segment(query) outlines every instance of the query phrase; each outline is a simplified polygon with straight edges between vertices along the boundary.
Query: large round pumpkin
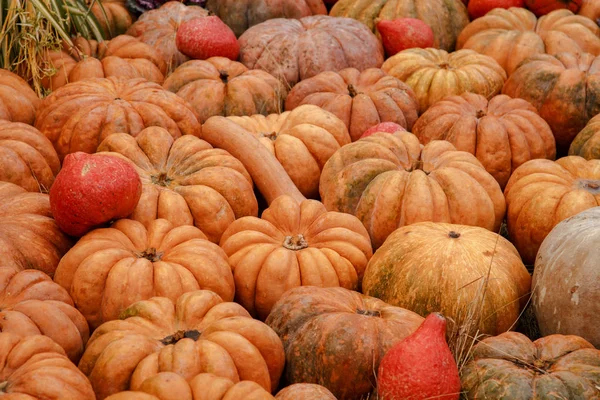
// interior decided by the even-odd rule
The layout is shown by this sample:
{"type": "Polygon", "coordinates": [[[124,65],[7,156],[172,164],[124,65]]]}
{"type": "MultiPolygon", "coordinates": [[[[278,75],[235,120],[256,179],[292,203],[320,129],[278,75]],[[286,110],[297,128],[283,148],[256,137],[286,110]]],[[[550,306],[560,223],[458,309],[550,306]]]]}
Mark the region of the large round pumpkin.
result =
{"type": "Polygon", "coordinates": [[[504,188],[512,172],[523,163],[531,159],[544,158],[554,160],[556,155],[555,140],[549,125],[539,116],[535,108],[524,99],[513,99],[505,95],[494,96],[489,102],[484,96],[471,93],[465,93],[460,96],[450,96],[434,104],[418,119],[412,131],[422,143],[426,144],[433,140],[448,140],[459,150],[468,152],[475,155],[485,168],[497,181],[504,188]]]}
{"type": "Polygon", "coordinates": [[[580,156],[587,159],[600,159],[600,114],[589,120],[589,121],[584,128],[580,131],[572,142],[569,149],[569,155],[580,156]]]}
{"type": "Polygon", "coordinates": [[[558,223],[587,209],[600,205],[600,160],[586,160],[577,156],[570,156],[559,159],[555,162],[548,160],[531,160],[519,167],[512,175],[504,191],[507,205],[507,224],[509,236],[526,264],[533,264],[540,246],[545,238],[558,223]]]}
{"type": "Polygon", "coordinates": [[[242,218],[231,224],[222,237],[220,245],[227,254],[232,267],[236,284],[236,300],[252,314],[263,320],[267,317],[276,301],[289,289],[299,286],[316,286],[323,287],[338,286],[354,290],[359,290],[363,272],[372,253],[369,236],[362,224],[356,217],[344,213],[328,212],[320,201],[308,200],[299,203],[289,196],[279,196],[263,213],[261,218],[250,217],[242,218]]]}
{"type": "Polygon", "coordinates": [[[260,114],[266,115],[279,112],[283,109],[283,102],[287,93],[287,88],[277,79],[265,71],[259,70],[250,70],[242,64],[223,57],[213,57],[206,60],[190,60],[178,67],[163,83],[163,87],[186,100],[193,108],[199,121],[203,123],[210,117],[215,115],[228,116],[238,116],[260,114]]]}
{"type": "Polygon", "coordinates": [[[450,142],[438,140],[433,141],[423,148],[415,135],[405,132],[388,133],[379,132],[348,145],[337,151],[326,164],[321,175],[320,188],[321,197],[328,210],[353,214],[361,220],[369,233],[374,249],[378,248],[393,231],[402,226],[422,221],[445,222],[468,225],[480,226],[497,232],[505,214],[505,200],[498,183],[472,154],[457,150],[450,142]]]}
{"type": "Polygon", "coordinates": [[[482,95],[489,99],[499,93],[506,79],[506,74],[502,67],[493,58],[478,53],[472,50],[464,49],[449,53],[443,50],[432,48],[423,49],[419,48],[412,48],[400,52],[386,60],[382,67],[385,72],[407,83],[415,91],[419,104],[419,112],[423,113],[432,105],[438,101],[450,95],[459,95],[465,92],[470,92],[482,95]]]}
{"type": "Polygon", "coordinates": [[[24,123],[32,125],[35,121],[36,115],[40,102],[39,98],[26,81],[16,74],[4,69],[0,69],[0,120],[5,120],[24,123]]]}
{"type": "Polygon", "coordinates": [[[554,56],[546,54],[535,55],[523,61],[505,83],[502,92],[512,97],[520,97],[533,104],[552,129],[556,140],[558,154],[566,153],[573,139],[592,117],[600,112],[600,102],[596,101],[600,96],[600,58],[587,53],[580,54],[572,53],[560,53],[554,56]]]}
{"type": "Polygon", "coordinates": [[[212,290],[226,300],[232,300],[234,296],[234,282],[227,256],[216,244],[209,242],[200,230],[192,226],[175,227],[167,220],[157,219],[146,227],[137,221],[125,219],[115,222],[111,227],[94,230],[82,237],[72,249],[62,258],[53,279],[69,292],[76,306],[94,329],[103,322],[117,319],[125,309],[135,302],[157,296],[166,297],[174,301],[184,293],[200,289],[212,290]]]}
{"type": "Polygon", "coordinates": [[[93,153],[101,141],[112,133],[127,133],[135,136],[147,126],[157,126],[167,129],[174,138],[187,134],[200,135],[201,127],[190,105],[184,100],[155,83],[141,79],[122,79],[111,77],[102,79],[99,78],[72,83],[60,88],[44,99],[36,120],[36,127],[51,140],[61,160],[68,154],[78,151],[93,153]]]}
{"type": "Polygon", "coordinates": [[[345,123],[349,131],[352,141],[356,141],[369,128],[382,122],[395,122],[410,131],[418,116],[417,112],[418,106],[416,97],[412,89],[405,83],[377,68],[370,68],[361,72],[354,68],[347,68],[340,71],[325,71],[311,78],[305,79],[294,86],[287,97],[285,105],[286,110],[292,110],[301,105],[308,104],[313,104],[333,113],[345,123]]]}
{"type": "Polygon", "coordinates": [[[266,322],[281,338],[285,351],[286,363],[285,376],[288,383],[316,383],[324,386],[340,399],[349,400],[357,400],[365,397],[377,386],[375,373],[384,354],[395,344],[414,332],[424,319],[413,312],[400,308],[391,306],[377,299],[343,288],[322,288],[305,286],[292,289],[286,292],[275,305],[266,322]]]}
{"type": "Polygon", "coordinates": [[[405,308],[424,316],[437,311],[450,318],[454,327],[463,327],[473,335],[477,328],[481,334],[495,335],[510,329],[520,316],[520,312],[526,303],[530,289],[531,279],[514,246],[507,240],[497,234],[479,227],[430,222],[423,222],[400,228],[393,232],[375,253],[368,265],[363,280],[363,293],[380,299],[392,305],[405,308]],[[470,321],[474,311],[477,315],[475,321],[470,321]]]}
{"type": "Polygon", "coordinates": [[[353,19],[320,15],[301,18],[300,20],[279,18],[266,21],[250,28],[239,38],[240,52],[240,61],[249,68],[265,70],[291,87],[299,81],[329,70],[335,71],[350,67],[362,70],[373,67],[380,67],[384,59],[382,44],[372,32],[363,24],[353,19]]]}
{"type": "Polygon", "coordinates": [[[154,127],[144,129],[136,138],[126,134],[114,134],[107,137],[98,147],[98,152],[106,152],[132,162],[142,181],[142,195],[133,213],[130,217],[147,225],[158,218],[168,219],[174,226],[193,225],[201,229],[211,241],[218,243],[222,234],[234,220],[241,217],[258,215],[258,204],[254,194],[252,181],[246,170],[240,162],[224,150],[214,148],[206,142],[191,135],[186,135],[174,140],[166,129],[154,127]]]}
{"type": "Polygon", "coordinates": [[[566,51],[575,52],[588,52],[594,54],[600,54],[600,28],[588,18],[578,16],[567,10],[556,10],[538,20],[533,13],[523,8],[512,7],[508,9],[500,8],[494,9],[482,17],[474,20],[461,32],[457,42],[457,48],[471,49],[494,58],[505,70],[509,77],[522,61],[531,56],[542,53],[555,54],[566,51]]]}
{"type": "Polygon", "coordinates": [[[507,332],[497,336],[484,339],[475,345],[472,351],[471,360],[461,371],[461,383],[467,399],[537,399],[598,399],[598,386],[600,386],[600,350],[596,350],[590,343],[576,336],[551,335],[537,340],[533,342],[524,335],[516,332],[507,332]]]}
{"type": "Polygon", "coordinates": [[[124,390],[137,390],[149,379],[161,372],[175,372],[188,381],[202,373],[208,372],[235,382],[249,380],[257,383],[269,392],[274,391],[277,387],[285,362],[282,344],[275,332],[263,323],[252,318],[239,304],[225,301],[215,293],[207,290],[201,290],[185,293],[175,301],[162,297],[156,297],[133,304],[121,314],[121,319],[108,322],[96,329],[89,341],[78,368],[90,379],[98,400],[124,390]]]}

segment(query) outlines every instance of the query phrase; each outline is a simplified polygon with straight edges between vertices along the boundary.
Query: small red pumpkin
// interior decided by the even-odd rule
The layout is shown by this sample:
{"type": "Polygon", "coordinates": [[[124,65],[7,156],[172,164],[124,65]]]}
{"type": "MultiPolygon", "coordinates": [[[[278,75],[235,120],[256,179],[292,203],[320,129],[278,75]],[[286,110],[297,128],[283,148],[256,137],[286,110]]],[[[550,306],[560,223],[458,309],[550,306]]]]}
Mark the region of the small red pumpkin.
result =
{"type": "Polygon", "coordinates": [[[578,12],[582,4],[583,0],[525,0],[525,6],[534,13],[537,17],[547,14],[552,11],[560,9],[568,9],[574,13],[578,12]]]}

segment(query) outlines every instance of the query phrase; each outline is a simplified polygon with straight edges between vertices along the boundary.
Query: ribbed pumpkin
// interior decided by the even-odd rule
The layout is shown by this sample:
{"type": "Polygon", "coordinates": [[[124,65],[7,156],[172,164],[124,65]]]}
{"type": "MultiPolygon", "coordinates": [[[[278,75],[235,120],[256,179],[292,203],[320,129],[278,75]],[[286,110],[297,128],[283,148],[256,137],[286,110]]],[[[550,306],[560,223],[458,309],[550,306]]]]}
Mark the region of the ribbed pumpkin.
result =
{"type": "Polygon", "coordinates": [[[146,227],[137,221],[125,219],[115,222],[111,227],[93,230],[81,238],[77,243],[62,259],[55,273],[54,280],[69,292],[76,306],[86,318],[92,329],[104,322],[117,319],[125,309],[135,302],[158,296],[166,297],[175,301],[181,294],[201,289],[212,290],[226,300],[232,300],[234,295],[234,282],[227,256],[216,244],[209,242],[200,230],[192,226],[175,227],[167,220],[157,219],[146,227]]]}
{"type": "Polygon", "coordinates": [[[426,144],[433,140],[447,140],[459,150],[468,152],[475,155],[485,168],[504,189],[512,172],[523,163],[531,159],[544,158],[554,160],[556,155],[555,140],[549,125],[539,116],[535,108],[524,99],[513,99],[505,95],[496,95],[489,101],[483,96],[471,93],[465,93],[460,96],[449,96],[431,106],[417,121],[412,131],[422,143],[426,144]]]}
{"type": "Polygon", "coordinates": [[[280,18],[299,19],[306,16],[327,14],[327,10],[322,0],[226,0],[207,0],[205,7],[210,11],[216,15],[228,25],[238,37],[250,27],[271,19],[280,18]]]}
{"type": "Polygon", "coordinates": [[[68,83],[93,78],[103,78],[111,76],[126,79],[143,78],[151,82],[162,83],[167,66],[155,49],[131,36],[125,35],[120,35],[108,41],[98,42],[80,37],[74,39],[75,50],[63,44],[63,49],[48,52],[45,58],[52,66],[56,70],[53,75],[42,80],[42,85],[48,89],[55,90],[68,83]]]}
{"type": "Polygon", "coordinates": [[[267,317],[273,306],[285,291],[297,286],[340,287],[355,290],[359,289],[363,273],[372,252],[369,236],[366,230],[357,218],[348,214],[327,211],[321,202],[309,200],[299,203],[289,196],[279,196],[263,213],[261,218],[250,217],[242,218],[232,223],[223,235],[220,245],[227,254],[232,267],[236,284],[236,301],[246,308],[251,314],[263,320],[267,317]]]}
{"type": "Polygon", "coordinates": [[[308,104],[313,104],[333,113],[345,123],[349,131],[352,141],[356,141],[369,128],[382,122],[395,122],[410,131],[418,116],[417,112],[418,106],[415,94],[410,87],[398,79],[377,68],[370,68],[361,72],[353,68],[347,68],[337,72],[326,71],[300,82],[293,87],[286,100],[285,106],[286,110],[292,110],[301,105],[308,104]]]}
{"type": "Polygon", "coordinates": [[[434,47],[449,51],[454,50],[456,39],[460,32],[469,22],[467,10],[460,0],[377,0],[373,1],[357,0],[338,0],[331,10],[330,15],[341,17],[352,17],[364,23],[376,33],[376,20],[392,20],[398,18],[416,18],[421,20],[431,27],[434,33],[434,47]]]}
{"type": "Polygon", "coordinates": [[[512,241],[526,264],[533,264],[540,245],[553,228],[560,222],[585,210],[600,205],[600,160],[589,160],[576,156],[569,156],[560,159],[555,162],[548,160],[531,160],[520,166],[512,175],[504,191],[507,205],[507,222],[508,232],[512,241]]]}
{"type": "Polygon", "coordinates": [[[314,198],[319,194],[319,180],[323,167],[329,158],[340,148],[346,144],[350,143],[350,137],[344,123],[333,114],[314,105],[303,105],[293,110],[279,114],[272,114],[268,116],[256,115],[249,117],[230,117],[228,118],[256,137],[279,161],[296,186],[304,196],[314,198]]]}
{"type": "Polygon", "coordinates": [[[8,400],[45,400],[49,399],[72,400],[95,400],[94,392],[88,380],[66,356],[64,350],[50,338],[42,335],[21,336],[10,333],[0,333],[0,347],[2,351],[2,364],[0,368],[0,385],[3,397],[8,400]]]}
{"type": "Polygon", "coordinates": [[[61,160],[68,154],[78,151],[93,153],[102,140],[112,133],[127,133],[135,136],[145,128],[151,126],[157,126],[167,129],[174,139],[185,134],[200,135],[201,127],[190,105],[182,99],[155,83],[141,79],[121,79],[110,77],[71,83],[55,91],[44,99],[36,120],[36,127],[51,140],[61,160]]]}
{"type": "Polygon", "coordinates": [[[529,9],[535,13],[535,15],[540,16],[547,14],[555,10],[566,9],[576,13],[582,5],[583,0],[525,0],[525,6],[529,9]]]}
{"type": "Polygon", "coordinates": [[[36,269],[52,276],[63,255],[68,251],[72,244],[70,239],[61,231],[52,217],[48,195],[39,193],[27,192],[24,188],[8,182],[0,182],[0,258],[3,266],[13,267],[19,270],[28,269],[36,269]]]}
{"type": "Polygon", "coordinates": [[[206,60],[190,60],[181,65],[165,80],[163,87],[186,100],[193,108],[199,121],[203,123],[210,117],[215,115],[228,116],[239,116],[259,114],[267,115],[281,111],[287,92],[286,87],[277,79],[265,71],[257,70],[250,70],[242,64],[223,57],[213,57],[206,60]]]}
{"type": "Polygon", "coordinates": [[[505,70],[509,77],[522,61],[531,56],[542,53],[555,54],[567,51],[572,52],[588,52],[594,54],[600,54],[600,28],[588,18],[578,16],[567,10],[556,10],[538,20],[533,13],[523,8],[512,7],[508,9],[496,8],[489,12],[484,16],[473,21],[461,32],[457,42],[457,48],[471,49],[494,58],[505,70]]]}
{"type": "Polygon", "coordinates": [[[0,69],[0,120],[5,120],[24,123],[32,125],[35,120],[37,111],[40,104],[40,100],[36,94],[24,79],[16,74],[4,69],[0,69]]]}
{"type": "Polygon", "coordinates": [[[298,287],[287,291],[275,305],[266,322],[280,336],[285,350],[286,364],[285,375],[287,383],[317,383],[324,386],[340,399],[353,400],[364,398],[377,386],[375,373],[384,354],[395,344],[414,332],[424,319],[413,312],[400,308],[391,306],[377,299],[343,288],[298,287]]]}
{"type": "Polygon", "coordinates": [[[386,60],[382,67],[385,72],[405,82],[413,88],[419,103],[419,112],[423,113],[433,104],[449,95],[459,95],[465,92],[470,92],[482,95],[489,99],[499,93],[506,79],[506,74],[502,67],[492,58],[478,53],[472,50],[464,49],[449,53],[443,50],[431,48],[424,49],[418,48],[412,48],[400,52],[386,60]]]}
{"type": "Polygon", "coordinates": [[[488,398],[493,399],[507,398],[518,399],[594,399],[598,397],[598,386],[600,386],[600,350],[596,350],[590,343],[576,336],[553,335],[541,338],[533,342],[524,335],[516,332],[507,332],[497,336],[484,339],[475,345],[472,352],[472,360],[461,370],[461,383],[467,399],[471,400],[488,398]]]}
{"type": "Polygon", "coordinates": [[[599,25],[600,25],[600,2],[593,0],[583,0],[581,7],[578,13],[580,15],[587,17],[591,19],[599,25]]]}
{"type": "Polygon", "coordinates": [[[193,225],[201,229],[211,241],[218,243],[222,234],[234,220],[241,217],[258,215],[258,204],[254,194],[252,181],[246,170],[240,162],[224,150],[214,148],[206,142],[191,135],[186,135],[174,140],[167,130],[157,127],[145,128],[136,138],[126,134],[114,134],[107,137],[98,147],[98,152],[103,152],[126,159],[132,162],[142,181],[142,194],[137,206],[130,218],[141,222],[146,225],[158,218],[168,219],[174,226],[193,225]]]}
{"type": "Polygon", "coordinates": [[[526,304],[531,284],[531,279],[514,246],[507,240],[497,234],[479,227],[430,222],[423,222],[403,227],[393,232],[375,253],[368,265],[363,280],[363,293],[380,299],[391,305],[405,308],[424,316],[437,311],[451,319],[451,324],[473,334],[470,330],[476,328],[482,334],[496,335],[510,329],[519,317],[522,309],[526,304]],[[477,315],[476,326],[469,326],[474,310],[477,315]]]}
{"type": "Polygon", "coordinates": [[[299,81],[329,70],[335,71],[350,67],[362,70],[382,65],[384,58],[383,47],[375,35],[363,24],[353,19],[317,15],[302,18],[298,20],[278,18],[261,23],[250,28],[239,38],[240,52],[240,61],[250,69],[261,69],[267,71],[290,87],[299,81]]]}
{"type": "Polygon", "coordinates": [[[133,19],[126,6],[126,0],[102,0],[101,5],[97,2],[93,0],[87,0],[87,4],[91,4],[91,12],[99,23],[102,30],[103,37],[108,38],[115,37],[119,35],[124,34],[133,23],[133,19]]]}
{"type": "Polygon", "coordinates": [[[22,123],[0,120],[0,181],[12,182],[32,192],[48,192],[60,168],[60,162],[51,142],[40,132],[32,126],[22,123]]]}
{"type": "Polygon", "coordinates": [[[556,141],[558,154],[565,154],[573,139],[592,117],[600,112],[600,102],[596,101],[600,96],[600,58],[587,53],[580,54],[572,53],[561,53],[554,56],[543,54],[535,55],[523,61],[505,83],[502,92],[512,97],[520,97],[532,103],[537,109],[540,115],[552,128],[556,141]]]}
{"type": "Polygon", "coordinates": [[[207,290],[185,293],[175,301],[162,297],[156,297],[133,304],[121,314],[121,319],[105,323],[93,332],[79,365],[80,370],[90,379],[98,400],[124,390],[139,390],[144,382],[162,372],[175,372],[188,381],[202,373],[208,372],[235,382],[249,380],[257,383],[269,393],[276,389],[284,367],[285,359],[281,341],[273,330],[263,323],[252,318],[239,304],[225,301],[215,293],[207,290]]]}
{"type": "Polygon", "coordinates": [[[399,227],[422,221],[445,222],[483,227],[497,232],[505,214],[505,200],[499,185],[472,154],[457,150],[450,142],[437,140],[422,148],[416,136],[407,132],[386,133],[379,132],[341,148],[333,155],[324,167],[320,183],[320,195],[328,210],[353,214],[361,220],[369,233],[374,249],[379,248],[388,236],[399,227]]]}
{"type": "Polygon", "coordinates": [[[573,155],[580,156],[589,160],[592,159],[600,159],[600,113],[597,116],[589,120],[585,127],[580,131],[572,142],[569,149],[569,155],[573,155]]]}
{"type": "Polygon", "coordinates": [[[329,390],[323,386],[317,384],[301,383],[297,383],[286,387],[276,394],[275,399],[280,400],[337,400],[329,390]]]}

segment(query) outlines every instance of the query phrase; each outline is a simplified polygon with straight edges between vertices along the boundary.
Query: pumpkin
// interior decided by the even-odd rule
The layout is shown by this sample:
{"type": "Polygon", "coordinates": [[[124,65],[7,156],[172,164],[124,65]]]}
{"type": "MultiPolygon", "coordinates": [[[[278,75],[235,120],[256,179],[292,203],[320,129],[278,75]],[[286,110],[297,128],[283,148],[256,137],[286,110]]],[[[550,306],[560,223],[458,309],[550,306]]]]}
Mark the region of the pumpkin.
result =
{"type": "Polygon", "coordinates": [[[592,399],[597,397],[600,383],[600,350],[595,350],[590,343],[577,336],[553,335],[541,338],[533,342],[523,334],[515,332],[507,332],[497,336],[484,339],[473,347],[471,360],[463,369],[461,375],[462,388],[467,399],[493,398],[530,399],[592,399]]]}
{"type": "Polygon", "coordinates": [[[91,4],[91,12],[99,23],[104,38],[112,38],[125,33],[129,27],[134,23],[133,18],[126,6],[126,0],[102,0],[101,4],[93,0],[87,0],[87,4],[91,4]]]}
{"type": "Polygon", "coordinates": [[[104,322],[117,319],[125,309],[135,302],[157,296],[166,297],[174,301],[184,293],[201,289],[212,290],[226,300],[232,300],[234,295],[234,282],[227,256],[216,244],[209,242],[200,230],[192,226],[175,227],[168,220],[156,219],[146,227],[135,220],[122,219],[114,223],[111,227],[96,229],[83,236],[71,250],[61,259],[53,279],[69,292],[76,306],[86,318],[92,329],[104,322]]]}
{"type": "Polygon", "coordinates": [[[286,387],[277,393],[274,399],[281,400],[337,400],[329,390],[323,386],[317,384],[301,383],[297,383],[286,387]]]}
{"type": "Polygon", "coordinates": [[[188,381],[200,374],[208,372],[235,382],[247,380],[255,382],[268,392],[276,390],[284,365],[284,353],[281,341],[272,329],[263,323],[252,318],[239,304],[225,301],[215,293],[207,290],[201,290],[185,293],[174,301],[163,297],[156,297],[133,304],[121,314],[121,319],[107,322],[94,331],[78,367],[90,378],[98,400],[124,390],[139,390],[143,383],[160,372],[175,372],[188,381]]]}
{"type": "Polygon", "coordinates": [[[210,117],[216,115],[227,116],[234,115],[239,116],[259,114],[267,115],[281,111],[287,92],[286,87],[277,79],[265,71],[257,70],[250,70],[242,64],[223,57],[212,57],[206,60],[190,60],[178,67],[163,83],[163,87],[186,100],[193,108],[199,121],[203,123],[210,117]]]}
{"type": "Polygon", "coordinates": [[[98,42],[80,37],[73,39],[75,48],[70,48],[64,44],[62,49],[48,52],[45,58],[55,71],[52,75],[43,79],[42,84],[46,89],[55,90],[70,82],[74,82],[94,78],[103,78],[111,76],[127,79],[142,78],[152,82],[162,83],[166,69],[166,64],[153,48],[131,36],[125,35],[120,35],[108,41],[98,42]]]}
{"type": "Polygon", "coordinates": [[[580,156],[587,159],[600,159],[600,113],[588,122],[584,128],[580,131],[572,142],[569,149],[569,155],[580,156]]]}
{"type": "Polygon", "coordinates": [[[313,105],[304,105],[290,111],[279,114],[272,114],[266,117],[260,114],[247,117],[232,117],[228,118],[257,138],[275,156],[298,189],[305,196],[311,198],[317,197],[319,192],[319,180],[324,164],[336,151],[344,145],[350,143],[350,137],[347,129],[343,122],[332,113],[313,105]]]}
{"type": "Polygon", "coordinates": [[[40,335],[22,336],[4,332],[0,334],[0,347],[2,351],[2,362],[0,370],[0,394],[7,400],[19,399],[32,400],[60,399],[65,400],[94,400],[95,396],[91,386],[86,378],[66,356],[64,351],[58,344],[48,337],[40,335]]]}
{"type": "Polygon", "coordinates": [[[383,355],[395,344],[414,332],[424,319],[413,312],[400,308],[391,306],[377,299],[341,287],[327,288],[304,286],[288,290],[274,306],[266,322],[280,337],[284,347],[286,363],[285,374],[287,383],[315,383],[325,386],[337,398],[347,400],[356,400],[366,397],[376,385],[375,372],[383,355]]]}
{"type": "Polygon", "coordinates": [[[327,14],[327,10],[322,0],[278,0],[274,1],[264,0],[207,0],[205,6],[208,10],[216,15],[228,25],[238,37],[250,27],[271,19],[280,18],[299,19],[306,16],[327,14]]]}
{"type": "Polygon", "coordinates": [[[345,146],[334,154],[326,164],[321,175],[320,192],[324,204],[328,210],[353,214],[361,220],[369,233],[374,249],[380,247],[388,236],[399,227],[423,221],[444,222],[482,227],[497,232],[505,214],[505,201],[498,183],[472,154],[457,150],[450,142],[438,140],[432,141],[422,149],[417,137],[407,132],[398,131],[394,133],[380,132],[345,146]]]}
{"type": "Polygon", "coordinates": [[[525,6],[538,16],[541,16],[549,13],[554,10],[567,9],[575,13],[578,11],[582,4],[583,0],[525,0],[525,6]]]}
{"type": "Polygon", "coordinates": [[[178,27],[184,22],[197,18],[208,16],[208,11],[198,6],[187,6],[179,1],[170,1],[163,4],[161,7],[144,12],[129,28],[125,34],[136,37],[143,42],[154,48],[157,53],[161,55],[169,70],[172,71],[184,62],[190,59],[177,49],[175,40],[178,27]]]}
{"type": "Polygon", "coordinates": [[[193,225],[199,228],[212,241],[218,243],[223,232],[235,219],[245,216],[258,216],[258,204],[254,194],[252,181],[242,163],[223,150],[215,149],[207,142],[190,135],[185,135],[174,140],[166,129],[151,127],[143,130],[135,138],[127,134],[119,133],[108,136],[98,147],[98,151],[125,159],[132,163],[142,182],[142,195],[130,218],[141,222],[146,226],[159,217],[169,220],[174,226],[193,225]]]}
{"type": "Polygon", "coordinates": [[[583,0],[581,7],[578,14],[589,18],[596,22],[600,26],[600,3],[594,0],[583,0]]]}
{"type": "Polygon", "coordinates": [[[167,129],[174,138],[187,134],[200,135],[201,127],[189,104],[174,94],[163,89],[160,85],[141,79],[123,79],[108,77],[71,83],[55,91],[42,102],[35,126],[51,140],[61,160],[68,154],[78,151],[93,153],[101,141],[112,133],[125,133],[136,135],[148,126],[158,126],[167,129]]]}
{"type": "Polygon", "coordinates": [[[36,94],[24,79],[14,73],[4,69],[0,69],[0,120],[5,120],[24,123],[32,125],[35,120],[37,111],[39,107],[40,100],[36,94]]]}
{"type": "Polygon", "coordinates": [[[507,240],[497,234],[479,227],[433,222],[423,222],[400,228],[392,233],[372,257],[366,269],[363,281],[363,293],[380,299],[392,305],[405,308],[425,316],[437,310],[450,319],[453,327],[476,328],[483,334],[495,335],[510,329],[520,316],[521,309],[525,306],[531,283],[530,275],[523,264],[515,247],[507,240]],[[467,326],[474,306],[480,316],[474,327],[467,326]]]}
{"type": "Polygon", "coordinates": [[[12,182],[32,192],[48,192],[54,181],[56,175],[60,169],[60,161],[51,143],[43,134],[33,127],[23,123],[0,120],[0,181],[12,182]]]}
{"type": "Polygon", "coordinates": [[[580,336],[592,343],[595,347],[600,347],[600,331],[596,328],[600,322],[600,271],[597,264],[600,254],[600,232],[598,228],[600,220],[600,207],[593,207],[557,224],[543,241],[536,258],[533,279],[533,290],[532,303],[542,335],[560,334],[580,336]]]}
{"type": "Polygon", "coordinates": [[[555,140],[549,125],[539,116],[534,106],[522,99],[513,99],[505,95],[498,95],[489,100],[479,94],[465,93],[459,96],[449,96],[431,106],[416,122],[412,131],[422,143],[426,144],[433,140],[448,140],[459,150],[468,152],[475,155],[485,168],[504,189],[512,172],[523,163],[531,159],[541,158],[554,159],[556,155],[555,140]]]}
{"type": "Polygon", "coordinates": [[[350,67],[362,70],[373,67],[380,67],[384,59],[382,44],[372,32],[363,24],[350,18],[333,17],[322,15],[303,17],[299,20],[278,18],[263,22],[250,28],[239,37],[240,53],[240,61],[250,69],[263,69],[291,87],[299,81],[329,70],[335,71],[350,67]]]}
{"type": "Polygon", "coordinates": [[[573,53],[560,53],[554,56],[543,54],[535,55],[523,61],[505,83],[502,92],[512,97],[519,97],[528,101],[535,106],[541,116],[551,127],[555,136],[558,154],[565,153],[576,135],[594,115],[600,113],[600,102],[593,100],[600,97],[600,57],[596,57],[588,53],[579,54],[573,53]]]}
{"type": "Polygon", "coordinates": [[[333,113],[344,122],[349,131],[352,141],[356,141],[369,128],[382,122],[395,122],[410,131],[417,118],[418,103],[413,90],[403,82],[377,68],[370,68],[361,72],[354,68],[347,68],[337,72],[326,71],[300,82],[293,87],[288,96],[285,104],[286,110],[292,110],[301,105],[308,104],[313,104],[333,113]]]}
{"type": "Polygon", "coordinates": [[[37,269],[52,277],[61,258],[71,247],[71,240],[61,231],[52,217],[48,195],[40,193],[28,192],[23,188],[12,183],[0,181],[0,260],[2,260],[2,266],[12,267],[19,270],[28,269],[37,269]]]}
{"type": "Polygon", "coordinates": [[[460,32],[469,22],[467,9],[460,0],[378,0],[374,1],[354,0],[338,0],[331,10],[330,15],[340,17],[352,17],[364,23],[376,33],[376,21],[381,20],[392,20],[398,18],[416,18],[421,20],[431,27],[434,33],[434,47],[450,51],[454,50],[456,39],[460,32]]]}
{"type": "Polygon", "coordinates": [[[473,21],[462,31],[457,41],[457,49],[471,49],[494,58],[505,70],[509,77],[522,61],[534,55],[544,53],[555,54],[567,51],[574,52],[588,52],[594,54],[600,54],[600,28],[594,22],[587,18],[579,16],[568,10],[556,10],[538,19],[529,11],[523,8],[513,7],[508,9],[498,8],[491,11],[484,16],[473,21]]]}
{"type": "Polygon", "coordinates": [[[35,335],[45,335],[52,339],[62,347],[66,354],[73,362],[77,362],[82,354],[89,335],[89,329],[86,321],[80,312],[73,307],[73,301],[66,290],[52,281],[50,277],[43,272],[31,269],[20,271],[11,267],[0,267],[0,332],[24,336],[35,335]]]}
{"type": "Polygon", "coordinates": [[[489,99],[499,93],[506,79],[506,74],[502,67],[492,58],[478,53],[472,50],[464,49],[449,53],[443,50],[431,48],[424,49],[412,48],[403,51],[386,60],[382,67],[385,72],[407,83],[415,92],[419,105],[419,113],[423,113],[432,105],[438,101],[450,95],[459,95],[465,92],[472,92],[483,96],[489,99]]]}
{"type": "Polygon", "coordinates": [[[363,273],[368,261],[372,254],[370,240],[366,230],[358,219],[348,214],[327,211],[321,202],[313,200],[306,200],[300,203],[288,196],[279,196],[263,213],[261,218],[250,217],[242,218],[232,223],[221,238],[220,245],[227,254],[232,267],[236,284],[236,301],[246,308],[252,315],[264,320],[268,315],[276,301],[289,289],[299,286],[314,286],[325,287],[338,286],[358,291],[363,273]]]}
{"type": "Polygon", "coordinates": [[[545,238],[558,223],[587,209],[600,205],[600,160],[589,160],[576,156],[569,156],[560,159],[555,162],[541,159],[528,161],[515,170],[504,191],[507,205],[507,228],[512,242],[519,251],[524,262],[529,265],[533,264],[539,248],[545,238]]]}

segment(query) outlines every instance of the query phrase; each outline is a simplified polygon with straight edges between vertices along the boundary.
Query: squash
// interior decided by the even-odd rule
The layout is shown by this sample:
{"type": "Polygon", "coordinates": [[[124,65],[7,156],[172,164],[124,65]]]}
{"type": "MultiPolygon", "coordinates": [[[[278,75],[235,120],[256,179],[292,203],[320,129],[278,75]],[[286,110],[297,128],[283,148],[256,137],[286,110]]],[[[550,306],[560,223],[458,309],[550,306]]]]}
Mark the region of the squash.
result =
{"type": "Polygon", "coordinates": [[[87,2],[91,7],[91,11],[98,22],[102,31],[102,36],[105,38],[113,38],[126,32],[129,27],[133,24],[134,20],[127,8],[126,4],[126,0],[102,0],[101,4],[93,0],[87,0],[87,2]]]}
{"type": "Polygon", "coordinates": [[[31,125],[34,123],[38,109],[40,104],[40,100],[37,95],[24,79],[14,73],[4,69],[0,69],[0,120],[5,120],[24,123],[31,125]]]}
{"type": "Polygon", "coordinates": [[[580,15],[587,17],[591,19],[599,25],[600,25],[600,3],[594,0],[583,0],[581,7],[578,13],[580,15]]]}
{"type": "Polygon", "coordinates": [[[418,116],[418,105],[415,93],[407,84],[377,68],[370,68],[361,72],[354,68],[347,68],[337,72],[326,71],[300,82],[293,87],[288,96],[285,103],[286,110],[292,110],[301,105],[314,104],[334,114],[344,122],[349,131],[352,141],[356,141],[369,128],[382,122],[395,122],[407,130],[411,129],[418,116]]]}
{"type": "Polygon", "coordinates": [[[337,400],[329,390],[323,386],[317,384],[301,383],[293,384],[279,391],[275,397],[276,400],[337,400]]]}
{"type": "Polygon", "coordinates": [[[586,159],[600,159],[600,113],[597,116],[593,117],[577,135],[570,145],[569,151],[569,155],[580,156],[586,159]]]}
{"type": "Polygon", "coordinates": [[[577,13],[582,5],[583,0],[525,0],[525,6],[533,12],[534,12],[536,16],[541,16],[549,13],[554,10],[567,9],[572,12],[577,13]]]}

